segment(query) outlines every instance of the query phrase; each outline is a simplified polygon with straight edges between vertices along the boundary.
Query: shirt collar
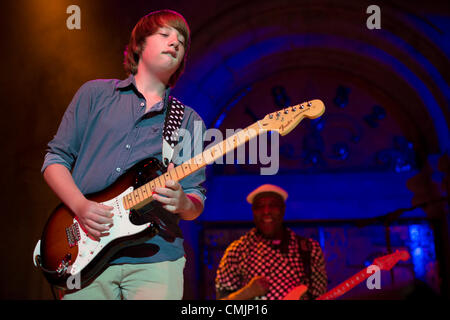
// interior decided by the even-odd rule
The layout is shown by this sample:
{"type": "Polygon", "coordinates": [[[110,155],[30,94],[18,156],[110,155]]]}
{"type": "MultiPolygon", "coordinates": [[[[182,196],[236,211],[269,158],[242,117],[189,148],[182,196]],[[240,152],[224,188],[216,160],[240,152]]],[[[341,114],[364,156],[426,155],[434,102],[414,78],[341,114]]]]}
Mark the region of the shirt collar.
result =
{"type": "MultiPolygon", "coordinates": [[[[265,237],[264,236],[255,226],[252,230],[253,237],[257,240],[255,241],[261,241],[269,245],[273,245],[277,243],[277,241],[274,241],[265,237]]],[[[283,236],[280,243],[277,244],[279,245],[287,245],[295,235],[292,230],[283,225],[283,236]]]]}
{"type": "Polygon", "coordinates": [[[123,80],[119,80],[116,84],[116,89],[124,89],[132,85],[137,89],[135,80],[134,75],[130,74],[129,77],[123,80]]]}
{"type": "MultiPolygon", "coordinates": [[[[130,87],[140,94],[137,88],[135,78],[133,74],[130,74],[127,78],[123,80],[119,80],[116,84],[116,90],[125,89],[129,88],[130,87]]],[[[164,96],[162,102],[164,103],[159,103],[151,110],[154,111],[161,111],[162,109],[167,107],[168,100],[171,87],[167,87],[165,91],[164,96]]]]}

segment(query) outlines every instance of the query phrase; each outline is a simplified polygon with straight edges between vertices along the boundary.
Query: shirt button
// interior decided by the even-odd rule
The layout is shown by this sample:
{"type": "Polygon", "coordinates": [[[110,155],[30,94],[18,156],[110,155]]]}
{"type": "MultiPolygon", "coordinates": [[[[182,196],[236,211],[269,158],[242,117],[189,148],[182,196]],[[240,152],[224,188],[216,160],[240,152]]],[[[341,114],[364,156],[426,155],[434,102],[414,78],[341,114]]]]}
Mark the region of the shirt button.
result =
{"type": "Polygon", "coordinates": [[[116,172],[119,172],[117,173],[121,172],[121,168],[116,168],[116,172]]]}
{"type": "Polygon", "coordinates": [[[145,105],[144,101],[143,103],[142,101],[140,104],[141,107],[144,107],[145,105]]]}
{"type": "Polygon", "coordinates": [[[130,149],[131,148],[130,144],[128,144],[124,147],[126,147],[126,149],[130,149]]]}

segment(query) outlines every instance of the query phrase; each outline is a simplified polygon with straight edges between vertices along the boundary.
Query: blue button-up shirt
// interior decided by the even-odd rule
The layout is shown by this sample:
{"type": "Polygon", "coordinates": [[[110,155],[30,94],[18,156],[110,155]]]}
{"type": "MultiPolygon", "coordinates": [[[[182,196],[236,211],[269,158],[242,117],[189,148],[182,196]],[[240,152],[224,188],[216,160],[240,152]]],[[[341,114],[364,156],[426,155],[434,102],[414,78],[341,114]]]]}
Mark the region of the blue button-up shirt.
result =
{"type": "MultiPolygon", "coordinates": [[[[83,194],[88,194],[102,190],[109,186],[121,175],[138,162],[149,157],[154,157],[161,161],[162,155],[162,133],[166,108],[162,101],[153,105],[146,114],[146,99],[137,89],[134,76],[130,75],[126,80],[109,79],[92,80],[82,85],[66,110],[56,134],[49,144],[41,172],[48,166],[56,163],[64,165],[69,169],[76,184],[83,194]]],[[[132,263],[155,262],[178,259],[184,255],[183,240],[178,225],[179,218],[176,214],[176,221],[176,230],[171,230],[178,237],[169,241],[158,235],[147,242],[149,250],[143,250],[136,256],[123,256],[113,261],[113,263],[132,263]]],[[[202,134],[194,139],[194,127],[200,123],[203,133],[205,128],[201,117],[192,109],[186,106],[181,128],[186,129],[194,140],[191,146],[192,158],[196,155],[194,151],[202,151],[202,134]]],[[[204,168],[183,179],[180,183],[185,193],[195,193],[205,200],[205,189],[200,185],[205,179],[205,172],[204,168]]],[[[188,159],[178,157],[175,151],[173,161],[177,165],[188,159]]],[[[179,147],[183,146],[181,141],[179,147]]]]}

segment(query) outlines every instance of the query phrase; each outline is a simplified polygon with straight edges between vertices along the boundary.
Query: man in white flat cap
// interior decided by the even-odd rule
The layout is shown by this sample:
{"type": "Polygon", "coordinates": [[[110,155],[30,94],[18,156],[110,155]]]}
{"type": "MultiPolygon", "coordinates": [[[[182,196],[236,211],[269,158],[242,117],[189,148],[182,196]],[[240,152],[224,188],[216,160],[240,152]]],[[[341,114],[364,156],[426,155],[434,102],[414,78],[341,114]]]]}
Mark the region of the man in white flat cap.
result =
{"type": "Polygon", "coordinates": [[[217,299],[239,300],[260,299],[276,300],[283,299],[315,299],[327,291],[327,276],[322,249],[317,241],[296,235],[292,230],[284,226],[283,222],[288,194],[285,190],[277,186],[269,184],[265,184],[258,187],[247,196],[247,202],[252,205],[253,217],[255,227],[240,238],[229,245],[220,262],[215,281],[217,299]]]}

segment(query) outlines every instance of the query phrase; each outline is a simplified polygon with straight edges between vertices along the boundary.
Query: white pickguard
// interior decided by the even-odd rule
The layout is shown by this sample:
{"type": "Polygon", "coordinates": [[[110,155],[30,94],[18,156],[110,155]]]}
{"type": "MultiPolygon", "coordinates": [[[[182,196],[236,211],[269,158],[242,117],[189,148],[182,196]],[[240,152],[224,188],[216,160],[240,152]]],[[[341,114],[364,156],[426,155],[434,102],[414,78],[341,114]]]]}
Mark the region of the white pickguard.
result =
{"type": "MultiPolygon", "coordinates": [[[[123,207],[122,199],[124,195],[133,191],[133,187],[130,187],[117,197],[102,203],[106,205],[114,207],[112,211],[114,215],[113,218],[113,225],[106,236],[100,237],[100,241],[95,241],[88,237],[84,231],[80,227],[80,239],[78,242],[78,256],[72,265],[68,267],[68,272],[73,275],[77,274],[85,268],[97,255],[104,247],[114,240],[122,237],[136,234],[146,229],[151,223],[147,223],[142,225],[135,225],[130,222],[129,215],[129,210],[125,210],[123,207]]],[[[73,223],[77,222],[75,218],[73,223]]]]}

